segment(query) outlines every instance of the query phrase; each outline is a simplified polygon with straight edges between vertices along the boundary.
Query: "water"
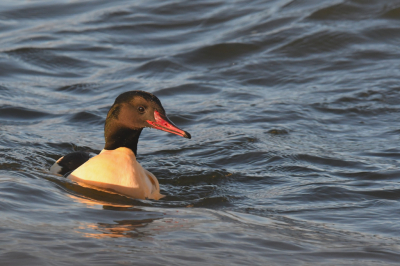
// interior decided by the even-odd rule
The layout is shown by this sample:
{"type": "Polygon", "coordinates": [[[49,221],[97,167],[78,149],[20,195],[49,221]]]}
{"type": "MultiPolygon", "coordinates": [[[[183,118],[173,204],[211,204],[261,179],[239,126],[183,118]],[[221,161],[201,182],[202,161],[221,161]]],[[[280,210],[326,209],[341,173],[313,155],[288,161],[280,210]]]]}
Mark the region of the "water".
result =
{"type": "Polygon", "coordinates": [[[273,1],[13,1],[7,0],[0,3],[0,265],[334,265],[397,265],[400,260],[400,160],[400,83],[400,1],[379,0],[303,1],[278,0],[273,1]],[[139,142],[138,161],[156,175],[167,197],[159,201],[137,200],[80,186],[47,172],[54,160],[71,151],[80,150],[97,152],[104,147],[103,125],[106,114],[116,96],[125,91],[138,89],[151,92],[159,97],[172,121],[193,135],[191,140],[154,130],[145,129],[139,142]]]}

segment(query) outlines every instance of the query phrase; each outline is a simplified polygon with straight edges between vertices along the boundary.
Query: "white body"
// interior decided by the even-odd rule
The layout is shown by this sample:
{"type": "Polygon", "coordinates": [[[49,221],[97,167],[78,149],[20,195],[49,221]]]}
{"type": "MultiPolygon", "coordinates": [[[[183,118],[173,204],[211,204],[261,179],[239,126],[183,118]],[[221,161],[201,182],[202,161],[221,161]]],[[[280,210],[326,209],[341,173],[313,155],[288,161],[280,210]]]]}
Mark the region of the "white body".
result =
{"type": "Polygon", "coordinates": [[[103,150],[99,155],[95,156],[79,167],[66,177],[77,182],[86,184],[101,188],[114,190],[115,192],[139,199],[153,199],[158,200],[164,196],[160,194],[159,183],[155,176],[140,165],[136,160],[135,154],[130,149],[122,147],[114,150],[103,150]]]}

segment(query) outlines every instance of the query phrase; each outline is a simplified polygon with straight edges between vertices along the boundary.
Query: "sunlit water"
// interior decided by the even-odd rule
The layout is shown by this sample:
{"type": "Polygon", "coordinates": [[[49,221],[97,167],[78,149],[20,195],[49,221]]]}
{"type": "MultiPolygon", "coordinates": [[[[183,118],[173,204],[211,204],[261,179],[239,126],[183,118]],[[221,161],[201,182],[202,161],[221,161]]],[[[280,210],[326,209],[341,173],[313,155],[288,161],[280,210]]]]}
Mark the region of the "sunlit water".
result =
{"type": "Polygon", "coordinates": [[[227,1],[5,1],[0,4],[0,265],[332,265],[397,265],[400,260],[400,148],[400,1],[365,0],[341,1],[227,1]],[[173,122],[193,135],[191,140],[154,130],[144,129],[139,144],[138,161],[156,175],[167,197],[159,201],[137,200],[80,186],[47,171],[58,157],[75,150],[99,152],[104,146],[103,125],[107,111],[117,95],[127,90],[145,90],[158,95],[173,122]]]}

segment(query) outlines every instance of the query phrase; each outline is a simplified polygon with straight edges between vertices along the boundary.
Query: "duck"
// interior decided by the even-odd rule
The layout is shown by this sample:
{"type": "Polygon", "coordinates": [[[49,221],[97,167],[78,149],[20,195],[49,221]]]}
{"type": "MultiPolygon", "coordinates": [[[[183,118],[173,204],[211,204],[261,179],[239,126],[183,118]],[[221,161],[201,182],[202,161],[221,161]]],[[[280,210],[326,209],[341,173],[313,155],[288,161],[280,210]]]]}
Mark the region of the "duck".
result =
{"type": "Polygon", "coordinates": [[[114,103],[109,110],[105,122],[104,129],[105,145],[102,151],[97,155],[92,156],[91,154],[80,151],[73,152],[66,155],[57,160],[50,168],[51,173],[65,176],[68,179],[83,185],[108,190],[137,199],[151,199],[158,200],[165,196],[160,193],[160,186],[158,180],[153,174],[142,167],[136,159],[138,141],[141,133],[144,128],[153,128],[177,135],[191,140],[191,135],[186,131],[179,128],[170,121],[159,99],[154,95],[148,92],[136,90],[122,93],[116,98],[114,103]]]}

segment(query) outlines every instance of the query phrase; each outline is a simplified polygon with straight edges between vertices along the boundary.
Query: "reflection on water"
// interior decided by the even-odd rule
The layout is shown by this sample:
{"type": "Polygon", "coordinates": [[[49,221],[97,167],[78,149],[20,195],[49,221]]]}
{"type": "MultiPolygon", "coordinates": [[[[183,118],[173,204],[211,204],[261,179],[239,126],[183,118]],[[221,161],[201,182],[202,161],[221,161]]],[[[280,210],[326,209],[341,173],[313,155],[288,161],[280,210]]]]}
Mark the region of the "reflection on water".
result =
{"type": "MultiPolygon", "coordinates": [[[[75,232],[83,234],[86,237],[100,239],[110,237],[116,238],[120,237],[137,238],[151,236],[152,230],[140,230],[156,220],[162,219],[162,214],[158,215],[161,217],[147,218],[143,218],[143,212],[147,212],[145,210],[133,207],[132,205],[127,205],[113,204],[96,201],[92,199],[79,197],[74,195],[68,194],[68,195],[72,200],[87,206],[89,208],[99,208],[101,207],[106,210],[127,212],[126,211],[138,213],[138,219],[126,220],[117,220],[112,223],[81,223],[75,232]]],[[[158,214],[152,212],[152,214],[158,214]]]]}
{"type": "Polygon", "coordinates": [[[99,223],[97,224],[84,224],[77,228],[79,230],[76,232],[80,232],[86,237],[94,238],[98,239],[110,237],[116,238],[120,237],[137,238],[151,236],[151,231],[147,230],[138,230],[141,228],[147,226],[147,224],[153,222],[153,220],[124,220],[120,221],[115,221],[116,224],[99,223]],[[89,229],[99,233],[84,233],[89,229]]]}

